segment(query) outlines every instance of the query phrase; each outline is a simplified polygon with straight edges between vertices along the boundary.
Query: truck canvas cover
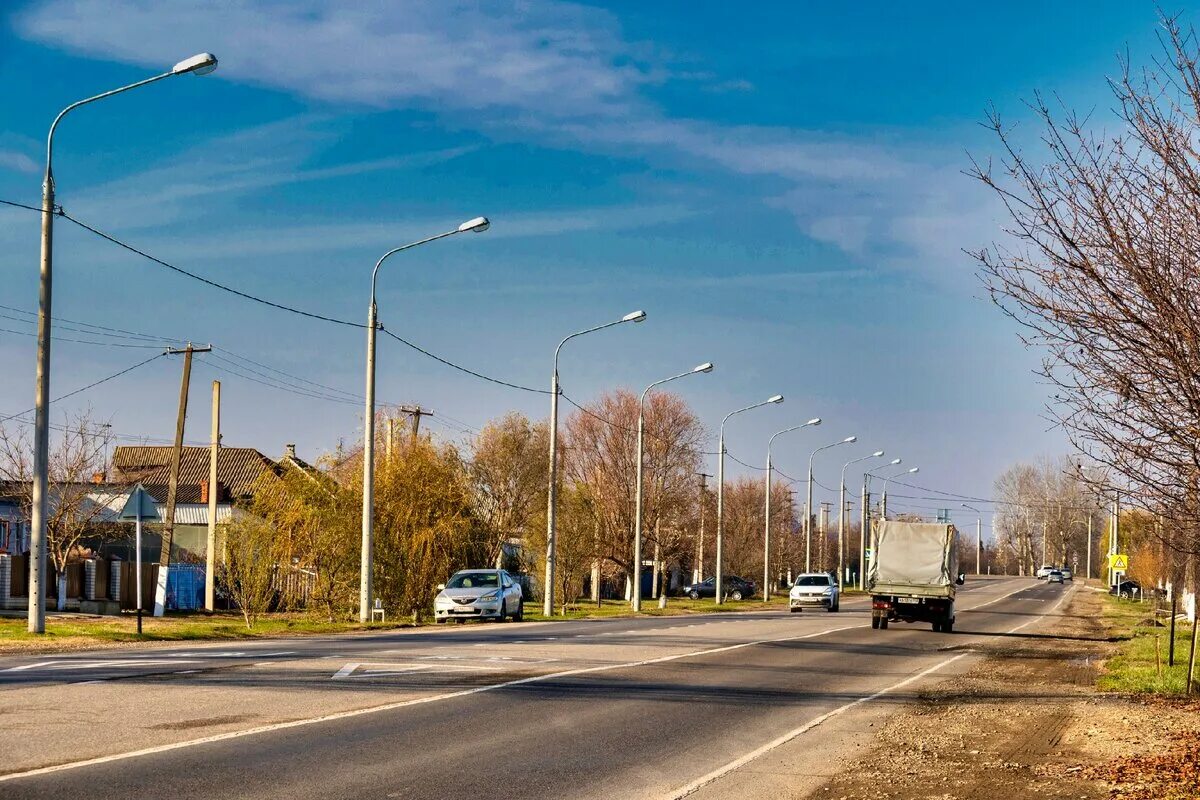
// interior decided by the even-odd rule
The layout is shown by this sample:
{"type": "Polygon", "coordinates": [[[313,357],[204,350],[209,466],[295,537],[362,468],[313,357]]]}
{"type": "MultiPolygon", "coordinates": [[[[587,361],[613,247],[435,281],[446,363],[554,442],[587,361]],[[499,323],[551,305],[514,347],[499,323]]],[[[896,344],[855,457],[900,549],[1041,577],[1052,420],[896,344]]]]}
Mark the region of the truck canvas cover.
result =
{"type": "Polygon", "coordinates": [[[934,597],[953,597],[958,569],[955,543],[957,532],[952,524],[890,521],[876,521],[875,526],[875,547],[868,574],[868,589],[872,594],[911,595],[934,597]]]}

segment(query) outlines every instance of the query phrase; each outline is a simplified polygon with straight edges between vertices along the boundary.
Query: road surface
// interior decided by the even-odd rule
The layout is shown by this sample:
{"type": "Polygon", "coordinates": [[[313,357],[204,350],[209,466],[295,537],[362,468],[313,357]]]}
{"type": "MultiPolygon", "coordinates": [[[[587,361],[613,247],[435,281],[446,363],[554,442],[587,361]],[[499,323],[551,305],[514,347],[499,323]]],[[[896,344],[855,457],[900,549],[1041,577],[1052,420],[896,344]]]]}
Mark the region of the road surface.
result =
{"type": "Polygon", "coordinates": [[[961,590],[955,634],[935,634],[926,626],[895,624],[886,631],[871,630],[866,599],[845,600],[841,612],[778,612],[542,623],[475,624],[379,634],[165,647],[0,659],[0,703],[9,734],[0,770],[0,797],[440,798],[445,797],[648,798],[799,797],[853,756],[869,726],[931,682],[965,670],[973,658],[972,642],[1035,628],[1072,588],[1020,579],[980,579],[961,590]]]}

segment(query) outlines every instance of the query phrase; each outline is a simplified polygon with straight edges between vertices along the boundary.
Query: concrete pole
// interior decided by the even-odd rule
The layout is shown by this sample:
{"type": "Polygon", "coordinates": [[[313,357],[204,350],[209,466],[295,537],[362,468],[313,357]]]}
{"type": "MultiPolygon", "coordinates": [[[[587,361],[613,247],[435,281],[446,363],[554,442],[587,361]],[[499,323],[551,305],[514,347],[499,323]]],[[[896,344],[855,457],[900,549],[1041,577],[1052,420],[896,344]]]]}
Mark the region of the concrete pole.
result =
{"type": "Polygon", "coordinates": [[[396,421],[394,417],[388,416],[386,420],[385,447],[385,459],[389,462],[393,459],[394,451],[395,425],[396,421]]]}
{"type": "Polygon", "coordinates": [[[363,488],[360,565],[359,614],[360,623],[369,622],[373,587],[373,513],[375,422],[375,364],[377,312],[373,285],[368,314],[367,336],[366,371],[363,447],[363,488]]]}
{"type": "Polygon", "coordinates": [[[45,578],[48,553],[47,526],[47,498],[49,466],[49,405],[52,314],[53,220],[55,213],[55,196],[52,163],[54,136],[58,125],[68,113],[82,106],[177,75],[193,73],[201,75],[214,71],[218,61],[212,54],[204,53],[180,62],[169,71],[75,102],[65,108],[55,117],[48,131],[43,191],[39,280],[39,300],[35,386],[35,419],[34,423],[29,576],[28,631],[32,633],[45,633],[45,578]]]}
{"type": "Polygon", "coordinates": [[[557,474],[557,443],[559,382],[556,351],[555,362],[551,385],[551,407],[549,427],[550,444],[547,525],[547,545],[545,571],[543,614],[548,617],[553,614],[554,600],[556,524],[557,474]]]}
{"type": "Polygon", "coordinates": [[[859,589],[864,591],[867,569],[867,544],[870,539],[870,532],[871,524],[869,503],[870,499],[867,484],[867,477],[864,473],[861,497],[860,522],[860,548],[859,589]]]}
{"type": "Polygon", "coordinates": [[[221,383],[215,379],[212,383],[212,411],[210,457],[208,488],[208,517],[205,570],[205,609],[210,612],[215,611],[215,576],[217,539],[216,532],[216,519],[218,499],[218,453],[220,438],[220,417],[221,383]]]}
{"type": "Polygon", "coordinates": [[[1087,539],[1086,572],[1086,578],[1090,580],[1092,577],[1092,560],[1093,538],[1093,528],[1092,513],[1089,511],[1087,523],[1088,524],[1087,539]]]}
{"type": "Polygon", "coordinates": [[[811,560],[812,519],[813,485],[813,470],[812,457],[810,457],[807,478],[807,483],[804,526],[805,532],[805,569],[806,573],[812,571],[811,560]]]}
{"type": "Polygon", "coordinates": [[[981,575],[982,538],[982,520],[981,517],[977,519],[977,536],[976,559],[976,575],[981,575]]]}
{"type": "Polygon", "coordinates": [[[838,533],[838,558],[837,562],[838,586],[844,585],[845,577],[845,528],[846,506],[845,487],[844,482],[842,482],[839,491],[839,510],[838,533]]]}
{"type": "Polygon", "coordinates": [[[700,505],[699,538],[696,563],[693,575],[693,583],[704,581],[704,549],[706,510],[706,478],[711,476],[700,472],[700,505]]]}
{"type": "Polygon", "coordinates": [[[772,472],[772,467],[770,447],[768,447],[767,463],[765,481],[764,508],[764,553],[763,576],[763,602],[769,602],[770,596],[770,573],[769,564],[770,542],[771,494],[772,472]]]}
{"type": "Polygon", "coordinates": [[[715,601],[719,606],[723,601],[723,511],[725,443],[724,433],[722,424],[719,440],[718,471],[716,548],[715,579],[715,601]]]}
{"type": "Polygon", "coordinates": [[[49,421],[49,391],[52,306],[53,225],[55,196],[49,154],[43,187],[37,359],[35,383],[35,410],[30,552],[28,590],[29,601],[27,630],[32,633],[44,633],[46,604],[44,583],[48,553],[47,529],[48,451],[49,421]]]}
{"type": "Polygon", "coordinates": [[[641,611],[641,573],[642,531],[643,483],[643,461],[644,419],[643,408],[645,395],[643,392],[639,413],[637,428],[636,461],[635,523],[633,566],[632,609],[635,613],[641,611]]]}

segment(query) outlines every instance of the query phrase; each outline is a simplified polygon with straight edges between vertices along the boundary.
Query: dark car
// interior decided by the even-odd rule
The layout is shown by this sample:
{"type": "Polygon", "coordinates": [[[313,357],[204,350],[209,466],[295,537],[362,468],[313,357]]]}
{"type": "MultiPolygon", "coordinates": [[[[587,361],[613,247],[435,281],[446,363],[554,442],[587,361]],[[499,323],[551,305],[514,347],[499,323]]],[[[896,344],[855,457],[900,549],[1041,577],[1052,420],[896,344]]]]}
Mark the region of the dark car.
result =
{"type": "Polygon", "coordinates": [[[1108,594],[1122,598],[1131,599],[1142,596],[1142,587],[1138,582],[1131,580],[1125,580],[1111,587],[1108,594]]]}
{"type": "MultiPolygon", "coordinates": [[[[754,596],[756,587],[754,583],[743,579],[737,576],[723,576],[723,589],[727,599],[738,600],[754,596]]],[[[710,577],[707,580],[684,587],[682,592],[691,599],[714,598],[716,593],[715,578],[710,577]]]]}

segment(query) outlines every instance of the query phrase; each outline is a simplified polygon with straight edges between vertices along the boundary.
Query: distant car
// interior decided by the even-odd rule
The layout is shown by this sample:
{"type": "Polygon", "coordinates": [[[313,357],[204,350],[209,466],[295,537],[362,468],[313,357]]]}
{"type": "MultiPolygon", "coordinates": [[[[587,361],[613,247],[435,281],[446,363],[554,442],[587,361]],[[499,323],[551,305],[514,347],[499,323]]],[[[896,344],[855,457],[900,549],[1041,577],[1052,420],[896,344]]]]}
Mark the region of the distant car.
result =
{"type": "Polygon", "coordinates": [[[789,610],[794,613],[802,611],[805,606],[823,607],[830,612],[838,612],[840,604],[840,589],[835,579],[829,573],[805,573],[797,577],[789,593],[789,610]]]}
{"type": "Polygon", "coordinates": [[[1050,573],[1056,569],[1053,565],[1044,565],[1036,571],[1036,577],[1040,579],[1044,579],[1048,577],[1050,573]]]}
{"type": "Polygon", "coordinates": [[[1065,580],[1073,581],[1073,573],[1071,569],[1066,567],[1061,567],[1059,570],[1065,580]]]}
{"type": "MultiPolygon", "coordinates": [[[[723,576],[722,583],[726,598],[733,600],[740,600],[754,596],[756,587],[754,583],[743,579],[737,576],[723,576]]],[[[692,584],[683,588],[683,594],[694,600],[704,598],[715,598],[716,593],[715,578],[711,577],[701,582],[692,584]]]]}
{"type": "Polygon", "coordinates": [[[1059,570],[1052,570],[1047,576],[1047,583],[1055,583],[1064,584],[1064,574],[1059,570]]]}
{"type": "Polygon", "coordinates": [[[523,595],[519,583],[504,570],[492,569],[458,571],[446,583],[438,586],[439,591],[434,601],[435,621],[440,624],[454,618],[460,624],[470,618],[491,619],[500,622],[509,617],[518,622],[523,620],[523,595]]]}
{"type": "Polygon", "coordinates": [[[1111,587],[1108,594],[1121,598],[1132,599],[1142,595],[1142,587],[1137,581],[1131,580],[1125,580],[1111,587]]]}

